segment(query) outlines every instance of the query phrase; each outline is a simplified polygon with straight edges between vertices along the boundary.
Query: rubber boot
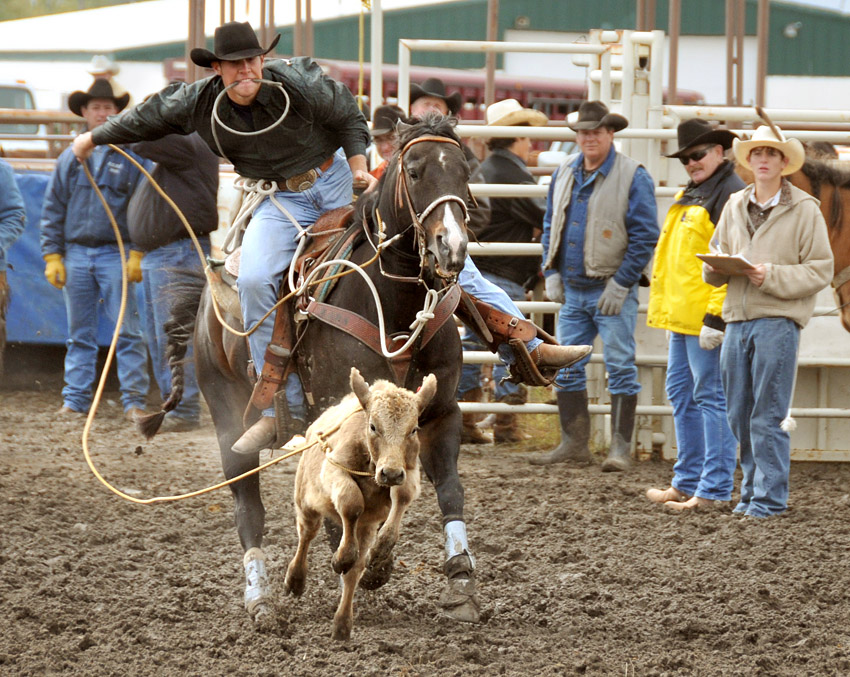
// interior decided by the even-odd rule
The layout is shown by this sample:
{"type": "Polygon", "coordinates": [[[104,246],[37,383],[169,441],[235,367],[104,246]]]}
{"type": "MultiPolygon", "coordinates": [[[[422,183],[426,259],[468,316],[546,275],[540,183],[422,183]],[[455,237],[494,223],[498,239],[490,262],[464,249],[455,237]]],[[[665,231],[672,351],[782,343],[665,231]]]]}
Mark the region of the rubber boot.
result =
{"type": "Polygon", "coordinates": [[[587,390],[571,392],[557,391],[557,400],[561,431],[561,439],[560,444],[545,455],[530,459],[531,465],[547,465],[568,461],[586,463],[592,460],[588,445],[590,434],[590,420],[588,408],[587,390]]]}
{"type": "Polygon", "coordinates": [[[611,413],[611,444],[608,455],[602,466],[602,472],[618,472],[628,470],[632,465],[631,448],[631,442],[634,429],[637,395],[618,395],[612,394],[611,413]]]}
{"type": "MultiPolygon", "coordinates": [[[[462,418],[462,423],[461,444],[489,444],[491,440],[477,427],[476,423],[484,418],[482,414],[476,413],[463,413],[462,418]]],[[[483,402],[483,390],[479,387],[468,391],[464,393],[460,401],[475,402],[483,402]]]]}

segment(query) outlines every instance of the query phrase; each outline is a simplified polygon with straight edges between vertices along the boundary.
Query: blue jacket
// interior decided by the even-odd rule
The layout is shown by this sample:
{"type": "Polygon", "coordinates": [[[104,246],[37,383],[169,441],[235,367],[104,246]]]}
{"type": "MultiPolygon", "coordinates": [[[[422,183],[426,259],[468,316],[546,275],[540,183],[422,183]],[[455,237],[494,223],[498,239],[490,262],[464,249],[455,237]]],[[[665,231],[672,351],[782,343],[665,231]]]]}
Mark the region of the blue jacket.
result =
{"type": "Polygon", "coordinates": [[[23,197],[18,187],[13,170],[5,161],[0,160],[0,273],[7,269],[6,258],[6,252],[24,231],[26,223],[26,217],[23,197]]]}
{"type": "MultiPolygon", "coordinates": [[[[109,217],[72,150],[68,147],[59,157],[45,195],[40,225],[42,255],[58,253],[64,256],[67,242],[92,247],[117,243],[109,217]]],[[[107,147],[95,150],[89,161],[89,167],[96,167],[93,176],[115,218],[126,247],[130,249],[130,240],[127,222],[127,209],[130,199],[143,176],[135,166],[123,156],[107,147]]],[[[151,169],[152,163],[133,153],[129,153],[147,169],[151,169]]]]}

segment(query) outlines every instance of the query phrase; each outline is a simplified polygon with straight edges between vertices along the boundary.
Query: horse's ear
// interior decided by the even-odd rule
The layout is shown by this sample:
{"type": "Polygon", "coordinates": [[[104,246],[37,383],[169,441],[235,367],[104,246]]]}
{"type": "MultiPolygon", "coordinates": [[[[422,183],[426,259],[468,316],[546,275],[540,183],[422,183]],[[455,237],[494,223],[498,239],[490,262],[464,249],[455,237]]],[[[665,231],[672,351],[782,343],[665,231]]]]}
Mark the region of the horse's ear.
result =
{"type": "Polygon", "coordinates": [[[419,414],[421,415],[435,395],[437,387],[437,377],[432,373],[427,376],[423,381],[423,383],[416,395],[419,414]]]}
{"type": "Polygon", "coordinates": [[[357,368],[352,367],[350,377],[350,382],[352,390],[355,394],[360,402],[364,410],[366,410],[368,405],[370,392],[369,387],[357,368]]]}
{"type": "Polygon", "coordinates": [[[403,136],[405,132],[409,130],[415,125],[404,122],[401,118],[396,123],[396,129],[399,137],[403,136]]]}

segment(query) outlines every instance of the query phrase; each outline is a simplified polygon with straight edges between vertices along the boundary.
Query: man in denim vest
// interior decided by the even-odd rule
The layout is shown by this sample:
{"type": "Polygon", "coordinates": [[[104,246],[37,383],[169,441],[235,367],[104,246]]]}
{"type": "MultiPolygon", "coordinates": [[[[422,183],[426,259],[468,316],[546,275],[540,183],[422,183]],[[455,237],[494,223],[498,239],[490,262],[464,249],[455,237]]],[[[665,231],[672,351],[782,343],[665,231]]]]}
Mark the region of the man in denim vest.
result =
{"type": "MultiPolygon", "coordinates": [[[[611,403],[611,445],[602,471],[624,471],[631,465],[631,443],[639,384],[635,362],[635,332],[638,303],[637,285],[651,257],[659,234],[653,181],[644,167],[614,149],[614,134],[629,125],[625,117],[610,112],[603,102],[592,101],[581,104],[576,122],[569,125],[576,133],[580,152],[566,158],[552,177],[543,226],[544,275],[548,299],[562,304],[558,320],[558,341],[563,344],[591,344],[598,334],[602,337],[611,403]]],[[[591,459],[588,444],[590,431],[585,368],[589,356],[559,373],[555,382],[561,428],[561,443],[546,455],[531,460],[537,466],[566,461],[586,462],[591,459]]]]}

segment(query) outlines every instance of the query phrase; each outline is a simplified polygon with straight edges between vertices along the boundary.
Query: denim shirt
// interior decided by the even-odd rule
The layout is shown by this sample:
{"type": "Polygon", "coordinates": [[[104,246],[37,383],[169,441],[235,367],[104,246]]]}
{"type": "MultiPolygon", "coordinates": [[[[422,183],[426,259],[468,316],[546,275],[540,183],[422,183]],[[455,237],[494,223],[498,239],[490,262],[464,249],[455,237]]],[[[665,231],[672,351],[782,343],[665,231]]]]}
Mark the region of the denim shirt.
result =
{"type": "MultiPolygon", "coordinates": [[[[584,155],[580,153],[573,164],[574,182],[566,216],[565,230],[559,253],[559,271],[565,282],[578,287],[602,286],[606,279],[587,277],[584,262],[584,248],[588,203],[593,191],[597,174],[607,176],[614,164],[616,153],[613,144],[601,167],[587,174],[583,167],[584,155]]],[[[629,190],[627,214],[625,221],[629,236],[628,249],[619,270],[612,276],[621,286],[630,287],[638,281],[643,270],[651,258],[659,231],[653,181],[644,167],[638,167],[629,190]]],[[[553,190],[557,177],[557,171],[552,178],[542,240],[544,252],[548,249],[552,216],[553,190]]],[[[544,271],[547,276],[555,271],[544,271]]]]}
{"type": "MultiPolygon", "coordinates": [[[[40,225],[42,255],[57,253],[64,255],[67,242],[92,247],[117,243],[116,238],[107,214],[80,164],[69,146],[59,157],[44,198],[40,225]]],[[[90,165],[94,179],[114,215],[125,244],[129,249],[131,243],[127,223],[127,208],[131,197],[143,175],[122,155],[106,147],[99,147],[93,152],[90,165]]],[[[150,171],[152,163],[131,152],[132,156],[150,171]]]]}
{"type": "Polygon", "coordinates": [[[0,273],[7,269],[6,258],[6,253],[13,243],[18,239],[25,229],[26,221],[24,202],[22,195],[17,185],[15,175],[11,167],[4,161],[0,160],[0,273]]]}

